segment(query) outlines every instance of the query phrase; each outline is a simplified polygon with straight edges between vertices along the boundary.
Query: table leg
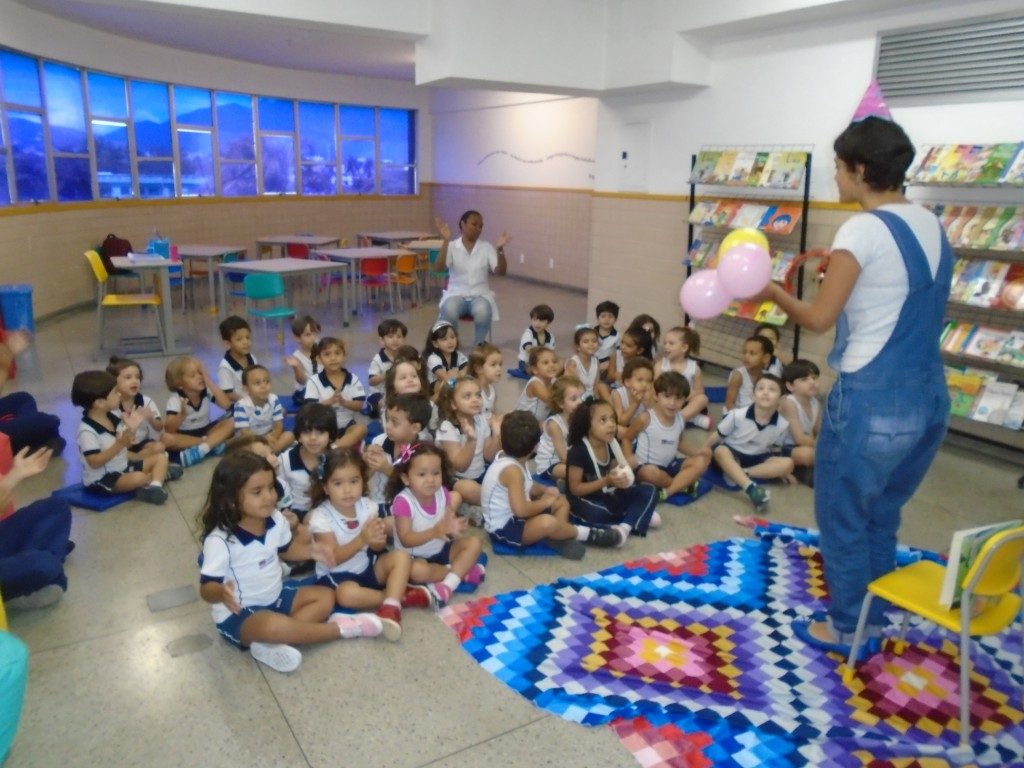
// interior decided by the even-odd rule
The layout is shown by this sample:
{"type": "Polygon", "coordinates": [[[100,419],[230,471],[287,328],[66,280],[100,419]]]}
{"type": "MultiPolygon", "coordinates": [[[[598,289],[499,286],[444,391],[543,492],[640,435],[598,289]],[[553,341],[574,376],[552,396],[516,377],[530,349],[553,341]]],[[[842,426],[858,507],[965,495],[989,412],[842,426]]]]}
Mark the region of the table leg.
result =
{"type": "Polygon", "coordinates": [[[219,276],[220,298],[220,302],[219,306],[220,316],[222,319],[226,316],[225,313],[228,305],[227,302],[226,288],[225,284],[226,280],[226,273],[222,270],[218,269],[219,276]]]}
{"type": "Polygon", "coordinates": [[[344,267],[343,279],[341,288],[342,300],[342,312],[343,326],[348,327],[350,323],[349,317],[349,304],[348,285],[351,281],[351,262],[340,262],[344,267]]]}
{"type": "Polygon", "coordinates": [[[170,269],[162,269],[159,270],[162,290],[162,299],[160,311],[162,312],[163,320],[164,348],[167,354],[178,354],[175,335],[173,329],[173,317],[170,282],[170,269]]]}
{"type": "Polygon", "coordinates": [[[220,259],[216,257],[211,257],[207,260],[207,264],[209,291],[209,310],[211,314],[217,314],[218,310],[216,302],[215,291],[215,260],[218,264],[220,259]]]}

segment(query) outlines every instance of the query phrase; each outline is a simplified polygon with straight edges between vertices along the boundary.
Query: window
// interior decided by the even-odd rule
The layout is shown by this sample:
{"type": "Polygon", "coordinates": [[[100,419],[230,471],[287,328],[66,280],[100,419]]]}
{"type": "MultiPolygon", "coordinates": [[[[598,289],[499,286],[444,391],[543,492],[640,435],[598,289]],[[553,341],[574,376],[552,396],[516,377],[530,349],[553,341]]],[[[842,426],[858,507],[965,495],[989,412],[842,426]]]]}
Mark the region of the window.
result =
{"type": "Polygon", "coordinates": [[[274,194],[318,196],[344,194],[415,195],[417,191],[415,110],[306,101],[131,79],[116,74],[90,71],[0,48],[0,207],[46,201],[139,198],[145,199],[215,195],[229,197],[274,194]]]}

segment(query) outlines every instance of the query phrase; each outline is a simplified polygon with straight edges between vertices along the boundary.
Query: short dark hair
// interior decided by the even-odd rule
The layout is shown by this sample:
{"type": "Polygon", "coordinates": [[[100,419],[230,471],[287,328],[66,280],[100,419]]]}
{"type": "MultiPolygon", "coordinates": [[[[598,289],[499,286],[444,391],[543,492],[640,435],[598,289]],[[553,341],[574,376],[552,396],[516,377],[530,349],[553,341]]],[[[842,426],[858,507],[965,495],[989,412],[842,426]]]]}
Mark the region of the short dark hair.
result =
{"type": "Polygon", "coordinates": [[[753,342],[760,345],[764,354],[773,355],[774,353],[774,344],[768,339],[762,336],[755,335],[745,339],[744,343],[753,342]]]}
{"type": "Polygon", "coordinates": [[[836,156],[852,171],[860,164],[864,167],[863,181],[874,191],[879,192],[899,189],[904,185],[906,174],[915,154],[914,146],[904,130],[895,122],[872,116],[851,124],[835,139],[833,147],[836,156]]]}
{"type": "Polygon", "coordinates": [[[590,334],[598,335],[598,331],[593,327],[588,325],[584,325],[576,328],[573,339],[574,346],[578,346],[585,335],[590,334]]]}
{"type": "Polygon", "coordinates": [[[133,367],[139,371],[140,382],[144,379],[142,369],[138,362],[132,359],[114,355],[110,357],[105,371],[116,378],[120,373],[128,368],[133,367]]]}
{"type": "Polygon", "coordinates": [[[482,214],[478,211],[471,209],[464,212],[459,220],[460,231],[463,224],[472,216],[476,215],[483,219],[482,214]]]}
{"type": "Polygon", "coordinates": [[[74,378],[71,393],[71,400],[74,405],[81,408],[86,412],[92,407],[96,400],[105,399],[117,385],[116,377],[105,371],[97,370],[91,370],[78,373],[74,378]]]}
{"type": "Polygon", "coordinates": [[[237,331],[245,329],[251,331],[251,327],[245,319],[236,315],[232,315],[224,319],[219,325],[219,329],[222,340],[226,341],[230,341],[233,336],[237,331]]]}
{"type": "Polygon", "coordinates": [[[660,394],[667,394],[685,399],[689,397],[690,391],[690,386],[688,381],[685,376],[675,371],[668,371],[659,375],[654,381],[653,385],[655,393],[660,394]]]}
{"type": "Polygon", "coordinates": [[[250,375],[254,372],[259,371],[263,371],[270,375],[268,370],[264,365],[256,364],[245,369],[242,374],[242,382],[244,386],[248,386],[250,375]]]}
{"type": "Polygon", "coordinates": [[[557,358],[557,353],[551,347],[539,346],[534,346],[529,348],[528,353],[528,367],[531,368],[535,367],[543,355],[550,354],[557,358]]]}
{"type": "Polygon", "coordinates": [[[805,359],[794,359],[791,363],[785,366],[782,373],[782,380],[786,385],[808,376],[819,376],[820,372],[819,368],[813,361],[805,359]]]}
{"type": "Polygon", "coordinates": [[[777,339],[781,340],[781,332],[777,325],[766,323],[762,323],[757,325],[754,331],[754,335],[761,335],[763,331],[770,331],[777,339]]]}
{"type": "Polygon", "coordinates": [[[785,387],[781,378],[773,374],[767,373],[763,373],[758,381],[766,380],[774,382],[779,387],[780,393],[785,393],[786,391],[785,387]]]}
{"type": "Polygon", "coordinates": [[[529,411],[516,410],[506,415],[502,420],[500,437],[502,450],[508,455],[518,460],[527,457],[537,448],[541,435],[541,426],[535,415],[529,411]]]}
{"type": "Polygon", "coordinates": [[[607,312],[613,314],[616,319],[619,317],[620,308],[618,304],[608,299],[597,304],[595,311],[595,315],[598,316],[603,313],[607,312]]]}
{"type": "Polygon", "coordinates": [[[386,402],[386,411],[396,410],[406,413],[410,422],[421,425],[421,429],[429,427],[432,412],[431,401],[423,394],[401,394],[386,402]]]}
{"type": "Polygon", "coordinates": [[[381,321],[377,328],[377,333],[380,339],[399,331],[403,337],[408,336],[408,329],[406,325],[399,320],[394,318],[388,318],[381,321]]]}
{"type": "Polygon", "coordinates": [[[291,324],[291,328],[293,335],[297,337],[301,335],[307,327],[312,327],[317,333],[322,329],[318,321],[310,315],[304,315],[295,317],[291,324]]]}
{"type": "Polygon", "coordinates": [[[299,410],[296,417],[294,434],[298,437],[306,431],[317,431],[326,432],[332,442],[337,439],[338,431],[337,419],[333,409],[329,406],[316,402],[304,404],[299,410]]]}
{"type": "Polygon", "coordinates": [[[327,498],[326,485],[334,472],[347,466],[354,466],[359,474],[365,494],[369,481],[369,470],[361,455],[353,449],[346,448],[342,449],[329,449],[325,454],[324,462],[320,473],[314,473],[313,482],[310,489],[311,502],[315,505],[323,503],[327,498]]]}
{"type": "Polygon", "coordinates": [[[530,312],[530,319],[538,319],[550,322],[554,320],[554,311],[549,305],[543,304],[539,304],[532,308],[530,312]]]}
{"type": "Polygon", "coordinates": [[[621,377],[623,381],[630,379],[637,370],[642,369],[648,370],[652,375],[653,379],[654,367],[653,363],[649,358],[639,356],[639,355],[625,362],[621,373],[621,377]]]}

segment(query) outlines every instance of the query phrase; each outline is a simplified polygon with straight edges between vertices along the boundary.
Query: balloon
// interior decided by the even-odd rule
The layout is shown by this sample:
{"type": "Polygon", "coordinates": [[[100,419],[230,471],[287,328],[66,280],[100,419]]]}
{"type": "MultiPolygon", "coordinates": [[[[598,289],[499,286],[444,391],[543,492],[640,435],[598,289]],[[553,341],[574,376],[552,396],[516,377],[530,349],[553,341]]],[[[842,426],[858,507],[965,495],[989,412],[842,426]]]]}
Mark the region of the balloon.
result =
{"type": "Polygon", "coordinates": [[[741,228],[733,230],[724,238],[719,247],[718,252],[719,258],[734,246],[743,243],[753,243],[767,250],[769,249],[769,242],[766,236],[759,230],[752,228],[741,228]]]}
{"type": "Polygon", "coordinates": [[[684,283],[680,291],[680,302],[685,312],[695,319],[700,320],[709,319],[723,312],[731,302],[731,297],[723,288],[716,270],[710,269],[704,269],[693,273],[684,283]]]}
{"type": "Polygon", "coordinates": [[[1011,280],[1003,288],[1000,295],[1001,304],[1001,308],[1016,310],[1020,310],[1024,309],[1024,280],[1011,280]]]}
{"type": "Polygon", "coordinates": [[[719,281],[726,292],[737,298],[744,299],[755,295],[765,288],[771,277],[771,259],[767,250],[752,243],[739,243],[720,256],[717,266],[719,281]]]}

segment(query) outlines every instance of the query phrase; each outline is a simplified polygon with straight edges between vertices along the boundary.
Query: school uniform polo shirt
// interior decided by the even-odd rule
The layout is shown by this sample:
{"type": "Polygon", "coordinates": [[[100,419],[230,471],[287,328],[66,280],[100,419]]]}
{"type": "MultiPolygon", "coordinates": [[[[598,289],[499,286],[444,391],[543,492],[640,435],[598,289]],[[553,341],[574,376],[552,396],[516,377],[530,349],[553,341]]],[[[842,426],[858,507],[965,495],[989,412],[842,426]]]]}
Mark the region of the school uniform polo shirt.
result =
{"type": "Polygon", "coordinates": [[[275,423],[283,423],[284,417],[284,412],[277,394],[270,393],[267,404],[260,406],[255,404],[250,396],[245,396],[234,404],[233,412],[236,431],[251,429],[255,435],[267,435],[273,431],[275,423]]]}
{"type": "Polygon", "coordinates": [[[244,392],[242,377],[245,370],[257,364],[256,358],[252,354],[247,355],[245,364],[240,364],[233,358],[228,350],[218,366],[218,385],[226,393],[240,393],[244,392]]]}
{"type": "MultiPolygon", "coordinates": [[[[156,441],[160,439],[160,432],[154,428],[148,419],[142,422],[136,430],[135,436],[134,445],[138,445],[148,440],[156,441]]],[[[159,409],[151,398],[139,392],[135,396],[133,400],[133,404],[136,409],[143,408],[148,408],[159,419],[161,415],[159,409]]],[[[123,420],[125,412],[122,406],[119,405],[118,410],[112,414],[121,420],[123,420]]]]}
{"type": "MultiPolygon", "coordinates": [[[[393,360],[387,356],[385,349],[381,348],[371,361],[368,370],[368,378],[372,378],[376,376],[384,376],[393,365],[393,360]]],[[[385,385],[383,379],[380,384],[373,384],[369,385],[369,391],[374,394],[384,394],[385,385]]]]}
{"type": "Polygon", "coordinates": [[[173,392],[169,398],[165,409],[168,416],[176,415],[183,412],[187,402],[188,410],[179,427],[180,431],[187,432],[205,429],[211,422],[211,411],[212,393],[207,389],[203,389],[198,406],[193,405],[181,390],[173,392]]]}
{"type": "Polygon", "coordinates": [[[431,385],[438,380],[438,371],[448,372],[454,369],[461,371],[468,365],[468,358],[460,351],[456,350],[451,363],[440,354],[436,353],[432,353],[427,357],[428,375],[428,380],[431,385]]]}
{"type": "Polygon", "coordinates": [[[520,339],[518,360],[523,363],[528,363],[529,357],[529,350],[534,347],[543,347],[554,349],[555,343],[553,334],[549,331],[545,331],[545,338],[542,340],[532,326],[524,331],[520,339]]]}
{"type": "Polygon", "coordinates": [[[107,473],[125,473],[128,468],[127,448],[123,449],[99,468],[91,468],[84,457],[100,453],[112,447],[123,428],[119,419],[111,413],[110,418],[113,423],[113,431],[86,415],[82,420],[77,435],[77,442],[82,458],[82,483],[87,487],[98,481],[107,473]]]}
{"type": "Polygon", "coordinates": [[[279,461],[278,476],[282,483],[290,491],[291,507],[296,512],[303,513],[309,510],[311,506],[310,492],[313,481],[313,477],[302,461],[299,444],[279,455],[279,461]]]}
{"type": "Polygon", "coordinates": [[[608,361],[619,345],[619,337],[617,329],[613,328],[607,336],[602,336],[600,329],[596,329],[599,341],[599,347],[595,355],[599,362],[603,362],[608,361]]]}
{"type": "Polygon", "coordinates": [[[776,410],[767,424],[760,424],[755,419],[755,406],[732,409],[727,413],[717,427],[717,431],[724,439],[725,444],[737,452],[749,455],[769,453],[773,447],[780,446],[789,428],[789,422],[776,410]]]}
{"type": "MultiPolygon", "coordinates": [[[[350,543],[358,537],[366,523],[378,516],[378,504],[363,496],[356,502],[354,519],[341,514],[329,501],[324,501],[309,514],[309,530],[313,535],[331,533],[340,547],[350,543]]],[[[318,561],[316,565],[317,577],[323,577],[332,572],[339,573],[359,574],[366,570],[371,563],[366,546],[343,563],[339,563],[332,569],[318,561]]]]}
{"type": "MultiPolygon", "coordinates": [[[[326,371],[321,371],[320,373],[309,379],[306,385],[305,398],[306,402],[319,402],[328,397],[334,395],[337,390],[331,382],[326,371]]],[[[354,374],[346,370],[344,380],[340,389],[341,396],[346,400],[361,401],[366,399],[365,391],[361,382],[354,374]]],[[[344,430],[356,419],[353,411],[343,406],[335,405],[334,409],[339,430],[344,430]]]]}

